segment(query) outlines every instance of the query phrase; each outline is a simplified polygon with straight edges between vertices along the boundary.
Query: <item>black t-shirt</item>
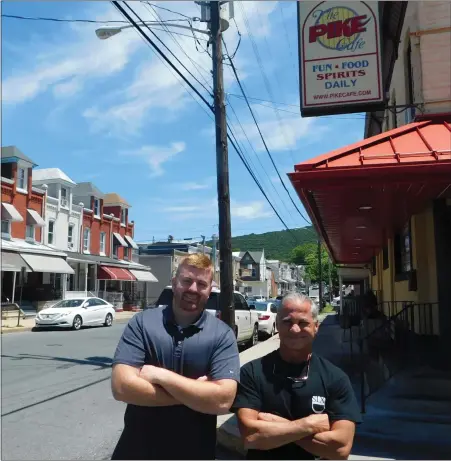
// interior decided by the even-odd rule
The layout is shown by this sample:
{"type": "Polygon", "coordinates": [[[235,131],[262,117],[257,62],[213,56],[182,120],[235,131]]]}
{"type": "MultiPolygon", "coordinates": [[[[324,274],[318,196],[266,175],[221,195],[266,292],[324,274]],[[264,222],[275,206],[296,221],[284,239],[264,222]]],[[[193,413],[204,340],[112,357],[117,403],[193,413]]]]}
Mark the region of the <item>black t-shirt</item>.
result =
{"type": "MultiPolygon", "coordinates": [[[[241,369],[240,383],[235,401],[232,408],[234,412],[241,408],[247,408],[280,416],[290,420],[299,419],[315,413],[327,413],[331,422],[341,420],[348,420],[357,423],[361,422],[361,416],[354,393],[348,377],[343,371],[327,360],[322,358],[315,354],[311,356],[307,380],[300,382],[294,382],[284,376],[298,377],[307,375],[307,363],[299,364],[290,364],[282,360],[278,349],[264,357],[245,364],[241,369]]],[[[298,459],[315,459],[314,455],[306,451],[294,443],[292,443],[270,450],[248,450],[247,459],[268,459],[275,460],[298,459]]]]}

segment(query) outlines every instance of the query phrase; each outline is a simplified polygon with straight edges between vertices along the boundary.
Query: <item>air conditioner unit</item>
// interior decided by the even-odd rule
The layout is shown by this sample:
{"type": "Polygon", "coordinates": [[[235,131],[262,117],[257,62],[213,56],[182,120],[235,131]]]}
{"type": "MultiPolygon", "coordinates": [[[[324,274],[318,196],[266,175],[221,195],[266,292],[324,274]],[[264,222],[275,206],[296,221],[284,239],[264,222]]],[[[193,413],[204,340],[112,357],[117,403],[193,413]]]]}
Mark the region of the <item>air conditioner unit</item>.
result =
{"type": "Polygon", "coordinates": [[[71,249],[75,248],[74,247],[74,243],[70,242],[68,244],[68,248],[71,249]]]}

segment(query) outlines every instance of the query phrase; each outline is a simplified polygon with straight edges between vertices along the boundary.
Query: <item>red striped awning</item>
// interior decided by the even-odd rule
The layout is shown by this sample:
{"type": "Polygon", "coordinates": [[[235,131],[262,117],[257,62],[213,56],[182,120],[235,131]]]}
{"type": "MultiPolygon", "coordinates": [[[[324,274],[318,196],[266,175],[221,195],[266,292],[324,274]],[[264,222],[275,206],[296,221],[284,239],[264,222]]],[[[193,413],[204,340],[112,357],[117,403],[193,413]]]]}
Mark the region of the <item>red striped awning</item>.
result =
{"type": "Polygon", "coordinates": [[[136,277],[134,277],[132,273],[126,269],[118,267],[110,266],[98,266],[97,279],[100,280],[109,280],[132,281],[137,281],[136,277]]]}

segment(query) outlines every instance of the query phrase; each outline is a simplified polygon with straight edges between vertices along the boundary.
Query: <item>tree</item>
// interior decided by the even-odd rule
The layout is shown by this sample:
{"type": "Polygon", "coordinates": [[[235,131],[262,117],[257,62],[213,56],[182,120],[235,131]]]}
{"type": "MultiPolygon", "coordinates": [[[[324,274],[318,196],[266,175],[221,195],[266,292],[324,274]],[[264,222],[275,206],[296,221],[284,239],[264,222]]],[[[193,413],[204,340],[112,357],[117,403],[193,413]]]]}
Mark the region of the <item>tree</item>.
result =
{"type": "MultiPolygon", "coordinates": [[[[305,265],[305,269],[306,277],[310,279],[313,282],[319,283],[319,272],[318,249],[317,244],[309,243],[304,244],[294,248],[291,253],[291,262],[300,265],[305,265]]],[[[328,284],[329,282],[329,256],[325,247],[322,244],[321,249],[321,257],[322,281],[328,284]]],[[[332,285],[336,287],[338,284],[338,277],[336,265],[331,264],[331,271],[332,285]]]]}
{"type": "Polygon", "coordinates": [[[305,243],[305,244],[297,246],[291,251],[290,258],[290,262],[297,265],[305,265],[307,256],[312,253],[316,251],[317,245],[314,243],[305,243]]]}

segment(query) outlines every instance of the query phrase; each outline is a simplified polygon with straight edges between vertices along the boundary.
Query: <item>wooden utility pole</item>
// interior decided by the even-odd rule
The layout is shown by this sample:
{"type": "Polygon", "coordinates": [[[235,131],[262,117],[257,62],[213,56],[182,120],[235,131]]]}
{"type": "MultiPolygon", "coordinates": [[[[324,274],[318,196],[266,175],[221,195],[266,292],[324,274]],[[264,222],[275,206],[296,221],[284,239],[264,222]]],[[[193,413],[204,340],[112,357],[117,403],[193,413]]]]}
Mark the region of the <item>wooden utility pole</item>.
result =
{"type": "Polygon", "coordinates": [[[231,235],[230,197],[229,186],[229,176],[227,134],[226,114],[224,101],[223,68],[222,39],[220,9],[222,4],[218,1],[210,1],[210,19],[212,50],[212,59],[215,121],[216,143],[217,181],[219,221],[219,237],[220,271],[221,282],[220,289],[220,301],[222,320],[234,329],[235,319],[233,297],[233,281],[231,235]]]}
{"type": "Polygon", "coordinates": [[[319,307],[320,311],[322,309],[323,299],[323,290],[322,273],[321,254],[321,242],[318,238],[318,254],[319,274],[319,307]]]}

